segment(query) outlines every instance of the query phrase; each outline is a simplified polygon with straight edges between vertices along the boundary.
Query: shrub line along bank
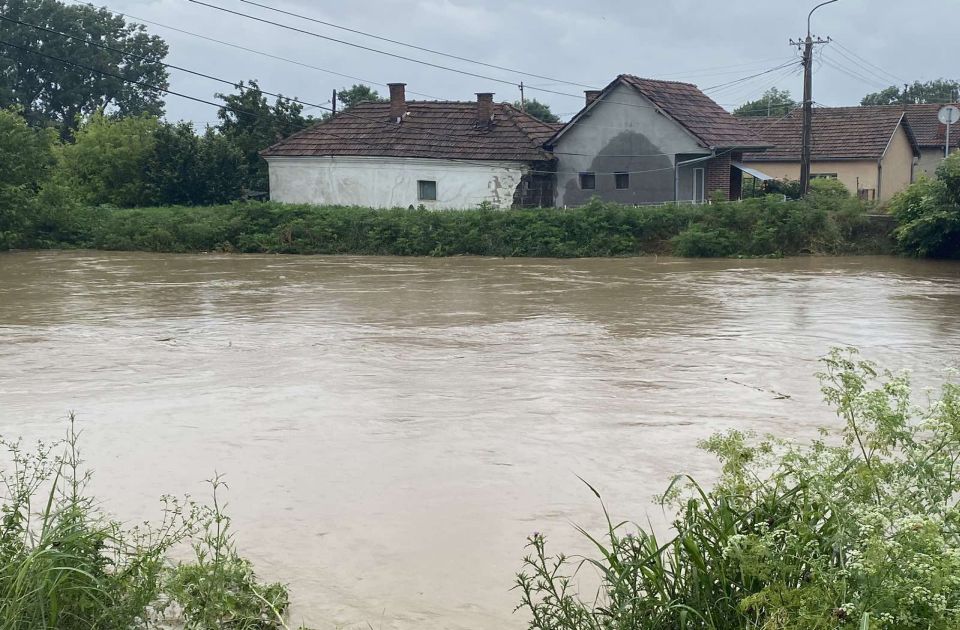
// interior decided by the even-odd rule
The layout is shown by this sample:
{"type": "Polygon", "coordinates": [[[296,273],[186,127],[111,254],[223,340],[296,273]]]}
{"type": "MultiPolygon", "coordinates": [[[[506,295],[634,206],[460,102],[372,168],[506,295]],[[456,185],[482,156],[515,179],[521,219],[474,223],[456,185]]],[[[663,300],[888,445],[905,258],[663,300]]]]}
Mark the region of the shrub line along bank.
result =
{"type": "Polygon", "coordinates": [[[10,246],[22,248],[77,248],[169,252],[215,252],[437,256],[459,255],[545,257],[628,256],[650,254],[689,256],[778,256],[804,254],[880,254],[894,251],[888,223],[872,220],[860,204],[850,199],[815,199],[801,203],[767,198],[700,206],[684,205],[637,207],[595,202],[573,209],[492,210],[483,208],[455,211],[306,206],[256,202],[241,202],[223,206],[122,209],[109,207],[81,208],[38,221],[33,229],[10,246]]]}

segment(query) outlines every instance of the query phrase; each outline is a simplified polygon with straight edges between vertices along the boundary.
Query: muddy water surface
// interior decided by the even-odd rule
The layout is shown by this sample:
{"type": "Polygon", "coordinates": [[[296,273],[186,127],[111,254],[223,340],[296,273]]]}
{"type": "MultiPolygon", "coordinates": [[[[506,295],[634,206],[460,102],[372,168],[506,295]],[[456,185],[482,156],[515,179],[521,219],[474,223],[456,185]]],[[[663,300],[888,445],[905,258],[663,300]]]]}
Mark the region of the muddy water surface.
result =
{"type": "Polygon", "coordinates": [[[525,619],[510,613],[518,598],[510,589],[527,533],[544,530],[559,549],[579,546],[570,523],[600,527],[600,506],[576,476],[590,480],[618,517],[662,523],[663,517],[648,501],[680,469],[709,477],[715,468],[693,445],[716,430],[737,427],[801,437],[833,419],[818,401],[815,360],[832,345],[851,344],[893,368],[913,367],[920,383],[934,382],[943,368],[960,362],[960,265],[883,258],[797,259],[775,261],[396,259],[57,252],[0,254],[0,433],[49,438],[61,435],[67,410],[79,413],[86,459],[96,471],[95,490],[108,509],[124,519],[156,517],[161,493],[205,493],[203,479],[225,472],[240,545],[267,577],[290,582],[300,617],[316,628],[521,628],[525,619]]]}

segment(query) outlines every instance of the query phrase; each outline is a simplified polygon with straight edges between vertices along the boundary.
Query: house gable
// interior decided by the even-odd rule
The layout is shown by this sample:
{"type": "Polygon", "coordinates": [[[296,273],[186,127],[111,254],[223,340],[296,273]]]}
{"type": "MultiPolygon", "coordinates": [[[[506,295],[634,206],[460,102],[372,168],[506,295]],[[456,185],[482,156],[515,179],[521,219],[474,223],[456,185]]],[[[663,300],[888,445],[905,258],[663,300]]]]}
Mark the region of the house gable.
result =
{"type": "Polygon", "coordinates": [[[675,197],[674,159],[677,155],[708,156],[712,151],[703,146],[687,129],[665,114],[638,91],[627,85],[618,84],[611,87],[564,128],[564,133],[555,136],[551,149],[557,163],[556,204],[561,205],[582,205],[595,195],[609,201],[632,204],[669,201],[675,197]],[[594,174],[594,188],[584,188],[579,180],[579,173],[594,174]]]}

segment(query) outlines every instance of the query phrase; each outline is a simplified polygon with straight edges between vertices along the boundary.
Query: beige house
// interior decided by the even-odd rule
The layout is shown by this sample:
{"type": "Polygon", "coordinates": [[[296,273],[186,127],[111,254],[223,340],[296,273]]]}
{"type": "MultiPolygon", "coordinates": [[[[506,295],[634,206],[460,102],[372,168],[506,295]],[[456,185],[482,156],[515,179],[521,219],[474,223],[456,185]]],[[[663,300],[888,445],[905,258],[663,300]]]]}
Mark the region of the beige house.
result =
{"type": "MultiPolygon", "coordinates": [[[[904,106],[908,122],[916,138],[920,151],[920,155],[916,170],[916,175],[924,174],[929,177],[934,177],[936,169],[945,156],[946,126],[938,121],[938,113],[944,104],[909,104],[904,106]]],[[[950,136],[950,152],[955,151],[960,145],[960,124],[951,125],[950,136]]]]}
{"type": "MultiPolygon", "coordinates": [[[[916,163],[920,157],[920,150],[902,107],[878,106],[860,106],[856,107],[817,108],[813,110],[811,178],[836,178],[862,199],[886,201],[913,182],[916,163]]],[[[784,118],[746,117],[741,119],[773,147],[762,153],[748,153],[743,156],[744,165],[776,179],[799,180],[802,131],[802,112],[797,109],[784,118]]]]}

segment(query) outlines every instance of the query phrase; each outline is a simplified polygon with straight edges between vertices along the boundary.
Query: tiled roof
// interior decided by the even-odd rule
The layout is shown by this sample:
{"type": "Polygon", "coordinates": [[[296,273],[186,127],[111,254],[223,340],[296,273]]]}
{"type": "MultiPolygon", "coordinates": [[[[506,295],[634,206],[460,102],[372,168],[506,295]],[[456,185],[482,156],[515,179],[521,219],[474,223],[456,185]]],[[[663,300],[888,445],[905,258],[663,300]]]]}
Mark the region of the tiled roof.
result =
{"type": "Polygon", "coordinates": [[[680,124],[696,137],[707,147],[712,149],[727,148],[759,148],[767,144],[748,127],[742,123],[705,94],[696,85],[680,82],[646,79],[624,74],[617,79],[635,88],[655,105],[680,124]]]}
{"type": "MultiPolygon", "coordinates": [[[[846,159],[880,159],[904,115],[902,108],[886,106],[856,106],[852,107],[826,107],[814,108],[812,114],[812,129],[811,160],[846,159]]],[[[801,157],[802,141],[802,110],[794,110],[785,117],[741,117],[741,121],[774,146],[763,153],[744,154],[744,161],[799,161],[801,157]]],[[[915,143],[908,123],[903,123],[911,143],[915,143]]]]}
{"type": "MultiPolygon", "coordinates": [[[[920,147],[929,148],[943,148],[946,134],[946,126],[938,121],[938,111],[945,105],[941,104],[908,104],[901,106],[906,112],[907,119],[920,147]]],[[[951,125],[950,136],[950,147],[960,147],[960,124],[951,125]]]]}
{"type": "Polygon", "coordinates": [[[477,124],[477,102],[425,101],[406,101],[407,114],[401,123],[390,121],[388,103],[361,103],[332,118],[292,135],[263,151],[262,156],[371,156],[485,160],[530,161],[549,159],[550,155],[542,149],[542,144],[557,131],[557,126],[543,123],[506,103],[493,103],[493,123],[487,126],[477,124]]]}

